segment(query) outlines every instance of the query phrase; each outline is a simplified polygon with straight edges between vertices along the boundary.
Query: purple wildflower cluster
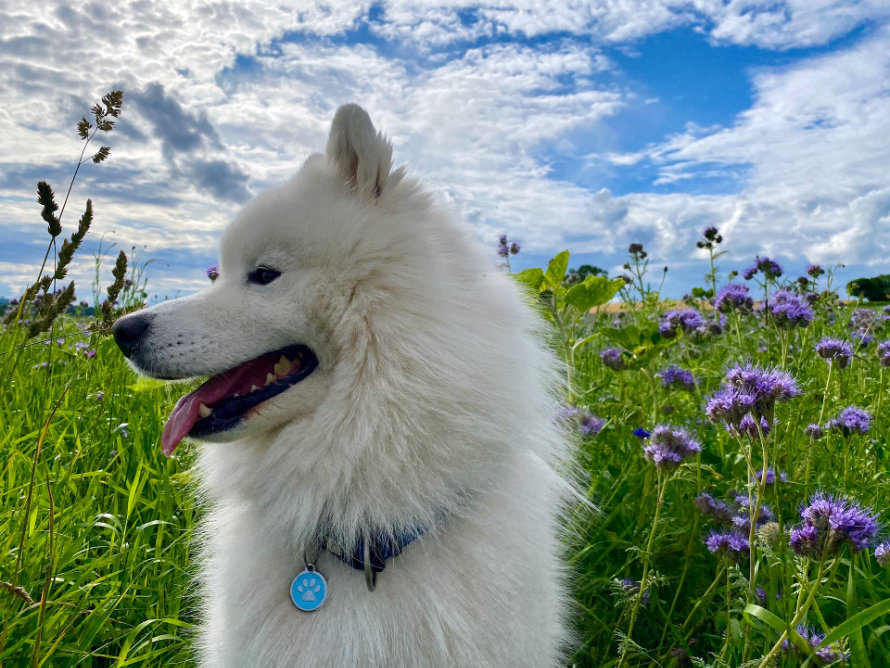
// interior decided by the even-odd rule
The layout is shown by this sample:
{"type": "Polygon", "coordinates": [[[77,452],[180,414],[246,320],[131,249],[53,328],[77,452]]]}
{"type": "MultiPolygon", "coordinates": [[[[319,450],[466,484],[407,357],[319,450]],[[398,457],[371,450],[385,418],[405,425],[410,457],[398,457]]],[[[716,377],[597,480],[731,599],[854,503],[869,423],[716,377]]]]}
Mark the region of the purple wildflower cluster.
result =
{"type": "Polygon", "coordinates": [[[821,340],[816,344],[815,349],[818,355],[829,362],[835,364],[839,368],[846,368],[849,364],[853,354],[852,347],[848,342],[841,339],[826,337],[821,340]]]}
{"type": "Polygon", "coordinates": [[[596,436],[602,429],[606,421],[586,410],[582,410],[574,406],[564,406],[557,411],[556,418],[568,422],[574,423],[579,432],[584,436],[596,436]]]}
{"type": "Polygon", "coordinates": [[[884,541],[875,547],[874,554],[877,563],[882,567],[887,567],[890,563],[890,541],[884,541]]]}
{"type": "Polygon", "coordinates": [[[691,391],[695,389],[696,383],[694,377],[690,371],[674,365],[671,365],[664,369],[658,372],[657,375],[660,379],[664,388],[676,388],[691,391]]]}
{"type": "Polygon", "coordinates": [[[783,269],[777,262],[767,257],[763,257],[757,256],[753,265],[743,272],[743,278],[750,281],[760,271],[767,280],[774,280],[783,274],[783,269]]]}
{"type": "Polygon", "coordinates": [[[606,348],[599,353],[602,361],[605,366],[614,370],[622,370],[626,368],[626,364],[623,358],[621,350],[617,348],[606,348]]]}
{"type": "Polygon", "coordinates": [[[730,283],[721,288],[715,299],[714,304],[715,309],[723,313],[735,311],[741,313],[750,313],[753,309],[754,303],[747,286],[739,284],[734,284],[730,283]]]}
{"type": "MultiPolygon", "coordinates": [[[[750,526],[750,498],[744,493],[733,490],[728,493],[728,500],[717,499],[707,492],[703,492],[694,498],[694,504],[701,513],[711,518],[720,528],[737,530],[743,528],[747,530],[750,526]]],[[[773,519],[773,513],[767,504],[760,504],[756,523],[758,527],[773,519]]]]}
{"type": "MultiPolygon", "coordinates": [[[[849,654],[831,645],[819,649],[814,653],[823,664],[831,664],[841,660],[845,661],[849,659],[849,654]]],[[[825,638],[825,634],[818,633],[817,631],[805,625],[801,624],[796,627],[797,633],[813,648],[818,647],[825,638]]],[[[786,652],[800,655],[802,653],[787,639],[782,642],[782,649],[786,652]]]]}
{"type": "Polygon", "coordinates": [[[520,246],[516,241],[510,242],[508,239],[506,234],[501,234],[499,237],[499,243],[497,249],[498,256],[507,257],[510,255],[517,255],[520,251],[520,246]]]}
{"type": "Polygon", "coordinates": [[[220,274],[220,264],[215,264],[210,266],[206,270],[206,274],[211,282],[215,282],[219,278],[220,274]]]}
{"type": "Polygon", "coordinates": [[[674,428],[664,425],[658,425],[653,430],[649,439],[649,444],[644,447],[644,456],[659,469],[673,468],[687,458],[699,452],[701,448],[698,442],[690,436],[684,428],[674,428]]]}
{"type": "MultiPolygon", "coordinates": [[[[781,483],[786,483],[788,480],[788,476],[786,472],[779,472],[778,476],[773,468],[769,467],[766,473],[765,484],[774,484],[777,480],[781,483]]],[[[763,474],[762,470],[757,470],[755,474],[758,482],[763,478],[763,474]]]]}
{"type": "Polygon", "coordinates": [[[886,367],[890,366],[890,341],[884,341],[879,343],[877,349],[880,360],[881,366],[886,367]]]}
{"type": "Polygon", "coordinates": [[[750,544],[748,538],[736,532],[724,532],[712,531],[705,540],[706,548],[712,553],[723,558],[732,563],[739,563],[748,559],[750,550],[750,544]]]}
{"type": "Polygon", "coordinates": [[[876,535],[878,530],[877,515],[872,515],[854,502],[828,494],[817,492],[811,499],[810,504],[801,509],[802,525],[791,530],[789,537],[789,543],[797,555],[819,558],[835,554],[847,543],[855,553],[865,549],[876,535]]]}
{"type": "Polygon", "coordinates": [[[844,436],[847,437],[855,433],[864,434],[869,431],[871,417],[868,412],[855,406],[850,406],[841,410],[837,418],[830,420],[826,427],[827,429],[841,431],[844,436]]]}
{"type": "Polygon", "coordinates": [[[879,321],[875,312],[868,309],[860,308],[853,311],[847,325],[850,332],[851,339],[856,343],[858,348],[864,348],[870,344],[872,340],[873,332],[883,329],[883,323],[879,321]]]}
{"type": "Polygon", "coordinates": [[[809,325],[814,320],[814,315],[811,309],[800,296],[786,289],[781,289],[776,291],[769,305],[768,311],[775,323],[779,326],[789,328],[799,326],[804,327],[809,325]]]}
{"type": "Polygon", "coordinates": [[[728,428],[741,429],[742,421],[748,415],[752,416],[751,425],[754,425],[753,419],[765,418],[767,423],[771,422],[776,402],[786,402],[800,393],[795,380],[790,374],[777,370],[767,370],[748,364],[730,369],[727,373],[725,382],[715,394],[708,399],[705,410],[708,417],[714,423],[724,423],[728,428]]]}
{"type": "Polygon", "coordinates": [[[814,439],[820,439],[824,434],[822,427],[819,424],[811,423],[805,428],[804,433],[808,436],[814,439]]]}
{"type": "Polygon", "coordinates": [[[659,322],[659,331],[662,336],[666,338],[673,338],[676,334],[678,328],[684,332],[690,334],[697,331],[701,328],[706,327],[706,322],[701,313],[694,309],[684,309],[666,311],[662,316],[659,322]]]}

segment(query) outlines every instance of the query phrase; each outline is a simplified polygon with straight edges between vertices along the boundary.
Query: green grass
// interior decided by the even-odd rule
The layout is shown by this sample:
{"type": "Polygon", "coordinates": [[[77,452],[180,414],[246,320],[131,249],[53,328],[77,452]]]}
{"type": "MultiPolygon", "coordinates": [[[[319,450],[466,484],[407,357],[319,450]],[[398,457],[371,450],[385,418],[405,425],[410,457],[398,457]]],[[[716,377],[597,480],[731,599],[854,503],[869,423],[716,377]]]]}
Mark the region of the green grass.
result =
{"type": "Polygon", "coordinates": [[[191,529],[197,517],[188,483],[187,460],[163,458],[158,447],[161,426],[176,396],[169,389],[154,383],[138,382],[109,338],[78,336],[75,320],[69,317],[54,330],[58,343],[24,346],[16,330],[0,335],[2,381],[0,385],[0,459],[3,463],[0,484],[0,578],[6,590],[0,592],[0,665],[167,665],[189,662],[188,631],[194,622],[193,608],[187,596],[191,529]],[[96,353],[92,360],[74,346],[75,341],[85,342],[96,353]],[[20,596],[9,591],[12,586],[21,587],[20,596]]]}
{"type": "MultiPolygon", "coordinates": [[[[824,634],[835,629],[855,665],[890,666],[890,636],[887,623],[890,571],[878,566],[870,549],[854,554],[847,548],[823,563],[796,557],[787,546],[787,530],[799,522],[799,507],[814,489],[844,494],[883,514],[890,504],[886,403],[890,373],[880,365],[874,343],[858,352],[849,368],[832,371],[813,351],[814,343],[825,335],[848,337],[847,323],[853,306],[822,306],[810,327],[784,331],[753,316],[731,317],[723,334],[666,341],[656,336],[658,307],[654,302],[623,315],[617,328],[611,312],[560,321],[564,342],[575,344],[571,382],[573,403],[607,420],[598,436],[578,436],[585,493],[600,509],[594,514],[579,511],[568,559],[575,573],[576,617],[580,643],[573,660],[581,666],[636,665],[758,665],[812,592],[804,621],[824,634]],[[773,510],[782,535],[772,544],[755,540],[753,583],[749,581],[751,563],[726,564],[708,552],[703,540],[712,524],[692,502],[702,490],[721,498],[732,489],[746,492],[750,467],[762,465],[761,444],[737,440],[705,418],[702,405],[719,386],[728,366],[745,360],[793,373],[803,393],[777,408],[778,422],[764,444],[771,466],[788,473],[788,483],[764,486],[763,499],[773,510]],[[658,424],[687,427],[702,444],[702,454],[661,477],[642,453],[643,442],[631,432],[658,424]],[[868,434],[845,437],[835,431],[814,442],[803,434],[804,426],[821,418],[823,423],[853,403],[875,416],[868,434]],[[691,370],[699,382],[694,392],[663,389],[654,373],[671,363],[691,370]],[[618,372],[604,367],[598,353],[605,346],[620,346],[631,368],[618,372]],[[621,579],[639,580],[647,570],[645,602],[636,587],[621,586],[621,579]],[[621,645],[634,617],[632,641],[621,645]],[[660,490],[663,494],[657,523],[653,523],[660,490]],[[765,601],[753,594],[755,585],[764,589],[765,601]]],[[[0,615],[0,664],[5,665],[190,665],[189,631],[197,621],[194,602],[189,596],[190,538],[198,516],[189,479],[189,447],[168,460],[159,453],[160,429],[182,388],[136,379],[109,338],[79,334],[79,320],[69,317],[57,323],[51,342],[25,346],[19,328],[0,331],[0,459],[3,463],[0,479],[0,615]],[[74,346],[77,341],[96,351],[92,359],[74,346]]],[[[775,654],[779,665],[803,665],[804,657],[784,650],[775,654]]],[[[876,340],[888,338],[881,322],[872,327],[876,340]]]]}

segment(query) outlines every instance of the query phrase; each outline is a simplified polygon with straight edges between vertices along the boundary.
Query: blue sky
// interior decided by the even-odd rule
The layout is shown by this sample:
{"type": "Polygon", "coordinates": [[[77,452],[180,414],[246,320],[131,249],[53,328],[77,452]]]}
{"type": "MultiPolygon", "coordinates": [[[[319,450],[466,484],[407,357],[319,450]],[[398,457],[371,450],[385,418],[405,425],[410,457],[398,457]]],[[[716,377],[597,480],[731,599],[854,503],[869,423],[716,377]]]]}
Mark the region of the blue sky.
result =
{"type": "Polygon", "coordinates": [[[345,101],[361,103],[393,141],[396,159],[462,216],[494,253],[498,233],[506,232],[524,246],[513,269],[537,265],[567,247],[575,264],[591,263],[619,273],[629,242],[644,242],[654,267],[669,266],[666,294],[677,297],[702,281],[708,263],[694,244],[704,226],[717,225],[725,239],[724,273],[747,266],[757,253],[776,257],[792,279],[811,262],[839,268],[838,281],[886,272],[890,235],[890,6],[883,0],[618,0],[582,3],[509,2],[331,2],[316,4],[248,0],[216,3],[124,2],[109,6],[1,6],[0,83],[5,103],[0,115],[0,295],[16,295],[36,273],[47,242],[34,197],[35,181],[46,180],[62,192],[80,149],[73,124],[106,89],[125,90],[124,114],[108,141],[113,150],[107,164],[83,167],[66,219],[73,224],[86,197],[93,198],[97,220],[79,264],[72,270],[81,299],[92,300],[93,256],[100,247],[137,248],[147,267],[150,295],[160,300],[206,286],[205,267],[214,261],[220,232],[245,200],[290,176],[309,153],[322,150],[333,110],[345,101]]]}

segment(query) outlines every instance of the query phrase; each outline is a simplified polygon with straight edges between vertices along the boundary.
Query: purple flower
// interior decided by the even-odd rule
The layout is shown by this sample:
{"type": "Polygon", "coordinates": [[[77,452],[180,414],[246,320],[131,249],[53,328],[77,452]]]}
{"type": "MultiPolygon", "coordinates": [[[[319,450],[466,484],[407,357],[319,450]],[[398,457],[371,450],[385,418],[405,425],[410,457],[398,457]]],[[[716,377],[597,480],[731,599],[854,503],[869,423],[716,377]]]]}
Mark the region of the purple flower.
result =
{"type": "Polygon", "coordinates": [[[758,432],[757,424],[750,413],[742,417],[737,427],[729,424],[726,425],[726,429],[734,436],[746,436],[750,438],[759,438],[760,434],[767,435],[771,430],[771,425],[764,417],[760,416],[760,432],[758,432]]]}
{"type": "Polygon", "coordinates": [[[700,445],[682,428],[673,429],[665,424],[654,427],[648,445],[644,447],[644,457],[654,463],[657,468],[673,468],[683,461],[701,450],[700,445]]]}
{"type": "Polygon", "coordinates": [[[767,370],[749,364],[728,370],[724,384],[708,399],[705,410],[707,416],[714,423],[723,422],[737,429],[742,419],[750,413],[755,416],[766,417],[768,422],[772,419],[775,403],[787,401],[800,393],[795,380],[790,374],[777,370],[767,370]]]}
{"type": "Polygon", "coordinates": [[[840,368],[845,368],[848,366],[853,354],[852,348],[848,342],[840,339],[825,337],[816,344],[815,349],[818,355],[824,359],[834,363],[840,368]]]}
{"type": "Polygon", "coordinates": [[[820,439],[823,435],[823,430],[818,424],[812,423],[805,428],[804,433],[809,436],[815,439],[820,439]]]}
{"type": "Polygon", "coordinates": [[[874,554],[876,560],[879,565],[883,567],[890,565],[890,541],[884,541],[875,547],[874,554]]]}
{"type": "Polygon", "coordinates": [[[622,370],[626,368],[626,365],[623,359],[621,350],[617,348],[606,348],[599,353],[602,361],[605,366],[614,370],[622,370]]]}
{"type": "Polygon", "coordinates": [[[726,284],[718,293],[714,302],[715,309],[721,312],[726,313],[733,311],[737,311],[741,313],[750,313],[753,309],[753,299],[750,297],[748,287],[740,284],[726,284]]]}
{"type": "Polygon", "coordinates": [[[665,369],[658,372],[657,374],[661,379],[663,388],[669,388],[673,387],[686,390],[694,390],[696,384],[693,376],[691,372],[671,364],[670,366],[665,369]]]}
{"type": "Polygon", "coordinates": [[[691,333],[706,325],[705,320],[697,310],[691,309],[675,310],[668,311],[663,314],[659,323],[659,333],[666,338],[673,338],[676,334],[678,328],[687,333],[691,333]]]}
{"type": "Polygon", "coordinates": [[[821,545],[818,529],[814,526],[810,525],[804,525],[801,527],[795,528],[790,531],[789,538],[789,544],[798,556],[819,557],[821,545]]]}
{"type": "Polygon", "coordinates": [[[856,344],[857,344],[857,348],[865,348],[871,343],[872,339],[872,335],[868,331],[860,330],[855,331],[851,332],[851,337],[856,344]]]}
{"type": "Polygon", "coordinates": [[[718,235],[718,229],[713,226],[708,226],[703,230],[702,235],[704,238],[710,241],[714,241],[718,235]]]}
{"type": "Polygon", "coordinates": [[[875,324],[876,318],[875,314],[871,309],[860,308],[853,311],[847,326],[851,331],[856,330],[864,331],[872,328],[875,324]]]}
{"type": "Polygon", "coordinates": [[[829,429],[840,430],[845,437],[857,433],[864,434],[869,431],[871,417],[868,412],[855,406],[850,406],[845,408],[839,413],[838,417],[830,421],[826,426],[829,429]]]}
{"type": "Polygon", "coordinates": [[[781,276],[783,272],[782,267],[775,261],[767,257],[763,257],[757,256],[753,265],[744,272],[744,276],[745,280],[750,280],[758,271],[762,272],[767,280],[773,280],[781,276]]]}
{"type": "MultiPolygon", "coordinates": [[[[844,652],[832,645],[827,646],[816,650],[815,654],[820,660],[820,665],[825,664],[831,664],[841,660],[845,661],[849,658],[849,654],[844,652]]],[[[813,648],[818,647],[826,636],[802,624],[796,627],[797,633],[813,648]]],[[[786,652],[801,655],[800,650],[787,639],[782,642],[781,648],[786,652]]]]}
{"type": "Polygon", "coordinates": [[[838,552],[843,544],[848,544],[854,553],[865,549],[878,532],[877,515],[873,515],[859,506],[855,502],[828,494],[817,492],[811,499],[810,504],[801,510],[802,526],[791,531],[789,538],[789,543],[796,553],[802,556],[819,557],[828,556],[838,552]]]}
{"type": "Polygon", "coordinates": [[[519,253],[521,248],[519,244],[516,242],[512,242],[509,247],[509,251],[511,255],[515,255],[519,253]]]}
{"type": "Polygon", "coordinates": [[[738,563],[747,559],[750,549],[750,545],[748,539],[738,533],[732,532],[711,532],[705,541],[708,550],[712,553],[722,557],[733,563],[738,563]]]}
{"type": "Polygon", "coordinates": [[[100,401],[104,399],[104,394],[102,391],[98,391],[95,396],[96,399],[100,401]]]}
{"type": "Polygon", "coordinates": [[[763,605],[766,601],[766,594],[765,590],[761,587],[757,586],[755,590],[755,594],[763,605]]]}
{"type": "Polygon", "coordinates": [[[580,411],[581,410],[574,406],[562,406],[557,410],[556,414],[556,418],[562,420],[569,420],[575,418],[579,415],[580,411]]]}
{"type": "Polygon", "coordinates": [[[651,432],[641,427],[636,429],[631,433],[636,437],[644,440],[651,436],[651,432]]]}
{"type": "Polygon", "coordinates": [[[212,283],[219,278],[220,274],[220,264],[215,264],[210,266],[206,270],[206,274],[212,283]]]}
{"type": "Polygon", "coordinates": [[[84,350],[84,354],[87,358],[91,359],[95,357],[96,353],[96,351],[91,349],[86,349],[88,350],[84,350]]]}
{"type": "Polygon", "coordinates": [[[807,267],[806,273],[811,277],[815,279],[824,274],[825,270],[821,266],[817,264],[812,264],[807,267]]]}
{"type": "Polygon", "coordinates": [[[890,341],[884,341],[878,344],[878,354],[880,358],[881,366],[886,367],[890,366],[890,341]]]}
{"type": "Polygon", "coordinates": [[[777,325],[790,328],[796,326],[807,326],[814,320],[814,313],[809,307],[799,296],[785,289],[781,289],[774,294],[773,300],[769,305],[769,312],[777,325]]]}
{"type": "Polygon", "coordinates": [[[582,435],[587,436],[596,436],[601,430],[606,421],[586,411],[580,415],[578,422],[578,428],[582,435]]]}
{"type": "Polygon", "coordinates": [[[694,498],[694,503],[697,509],[703,514],[712,517],[717,523],[728,527],[732,522],[732,512],[728,505],[725,501],[715,498],[707,492],[703,492],[694,498]]]}
{"type": "MultiPolygon", "coordinates": [[[[775,471],[772,467],[768,467],[766,475],[766,484],[773,484],[776,482],[777,478],[775,471]]],[[[778,479],[779,482],[784,483],[788,481],[788,475],[784,472],[779,472],[778,479]]],[[[763,476],[762,470],[757,470],[755,474],[757,481],[760,481],[763,476]]]]}

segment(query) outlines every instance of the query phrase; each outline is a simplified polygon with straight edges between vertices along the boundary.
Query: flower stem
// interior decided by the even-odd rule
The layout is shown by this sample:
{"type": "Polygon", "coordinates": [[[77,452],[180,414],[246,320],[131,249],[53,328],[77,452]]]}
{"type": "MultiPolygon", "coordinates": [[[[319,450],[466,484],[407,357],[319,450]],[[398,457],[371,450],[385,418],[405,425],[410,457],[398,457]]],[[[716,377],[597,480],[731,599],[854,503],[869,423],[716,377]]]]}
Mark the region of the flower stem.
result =
{"type": "Polygon", "coordinates": [[[627,641],[623,645],[617,668],[621,668],[625,661],[635,624],[648,583],[649,564],[661,508],[663,504],[667,482],[660,469],[656,469],[658,490],[658,497],[652,526],[647,543],[646,549],[643,555],[643,569],[638,593],[635,599],[627,631],[627,641]]]}

